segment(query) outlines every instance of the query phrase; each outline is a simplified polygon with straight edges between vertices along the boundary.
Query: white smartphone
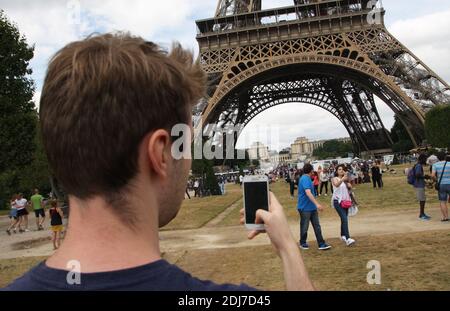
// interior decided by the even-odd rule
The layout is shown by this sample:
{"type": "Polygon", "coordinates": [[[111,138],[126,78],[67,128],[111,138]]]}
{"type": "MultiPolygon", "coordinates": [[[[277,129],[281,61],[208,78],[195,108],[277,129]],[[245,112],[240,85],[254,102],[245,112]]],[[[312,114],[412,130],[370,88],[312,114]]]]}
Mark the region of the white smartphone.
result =
{"type": "Polygon", "coordinates": [[[263,175],[262,176],[258,175],[259,176],[248,176],[244,177],[243,184],[243,196],[245,221],[245,225],[248,230],[256,230],[261,231],[265,230],[264,224],[256,224],[256,210],[262,209],[268,211],[269,209],[269,181],[267,176],[263,175]]]}

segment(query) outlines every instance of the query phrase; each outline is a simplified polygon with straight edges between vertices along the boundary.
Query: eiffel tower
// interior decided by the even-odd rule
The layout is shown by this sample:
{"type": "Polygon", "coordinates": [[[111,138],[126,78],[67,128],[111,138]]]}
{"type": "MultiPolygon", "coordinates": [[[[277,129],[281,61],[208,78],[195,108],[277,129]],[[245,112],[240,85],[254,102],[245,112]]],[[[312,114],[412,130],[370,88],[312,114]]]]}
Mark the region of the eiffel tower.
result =
{"type": "Polygon", "coordinates": [[[197,40],[199,45],[201,65],[208,75],[209,83],[208,96],[203,104],[196,110],[203,124],[238,125],[245,126],[258,114],[272,107],[286,103],[304,103],[318,106],[332,113],[347,129],[357,154],[366,153],[389,152],[393,143],[381,119],[375,104],[375,96],[387,104],[406,128],[413,142],[417,146],[425,139],[424,122],[426,111],[437,105],[450,103],[450,86],[392,35],[387,30],[384,23],[385,11],[378,0],[293,0],[292,6],[262,10],[261,0],[219,0],[215,17],[196,21],[198,31],[197,40]]]}

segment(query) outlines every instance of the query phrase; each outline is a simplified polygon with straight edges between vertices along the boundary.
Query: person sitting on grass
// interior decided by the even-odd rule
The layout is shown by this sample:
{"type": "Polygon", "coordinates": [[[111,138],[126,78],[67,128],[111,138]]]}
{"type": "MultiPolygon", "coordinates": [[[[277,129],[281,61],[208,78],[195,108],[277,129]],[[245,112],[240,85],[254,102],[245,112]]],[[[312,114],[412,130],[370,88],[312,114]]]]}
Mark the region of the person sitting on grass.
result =
{"type": "MultiPolygon", "coordinates": [[[[216,284],[210,281],[200,280],[162,259],[159,242],[159,230],[175,218],[181,207],[192,161],[189,157],[177,159],[172,152],[174,140],[170,132],[175,125],[183,124],[192,130],[192,109],[206,93],[206,76],[198,62],[194,62],[192,54],[176,44],[168,54],[155,44],[125,33],[94,36],[68,45],[58,52],[50,62],[40,101],[40,119],[43,142],[50,167],[68,195],[70,210],[69,222],[64,241],[53,255],[7,287],[6,290],[166,290],[174,291],[229,290],[254,290],[246,285],[216,284]],[[79,282],[68,283],[68,263],[77,260],[80,269],[79,282]]],[[[282,207],[272,193],[268,211],[258,210],[256,216],[257,222],[264,223],[268,235],[282,262],[287,290],[315,290],[308,276],[302,257],[291,232],[282,207]]],[[[252,239],[260,233],[252,230],[247,237],[252,239]]],[[[191,146],[190,136],[185,145],[191,146]]]]}
{"type": "Polygon", "coordinates": [[[55,250],[59,248],[61,244],[61,234],[63,230],[63,221],[62,223],[63,214],[62,210],[58,207],[57,206],[57,202],[53,200],[50,204],[50,206],[49,213],[51,221],[50,225],[51,225],[52,236],[52,240],[53,244],[55,250]]]}

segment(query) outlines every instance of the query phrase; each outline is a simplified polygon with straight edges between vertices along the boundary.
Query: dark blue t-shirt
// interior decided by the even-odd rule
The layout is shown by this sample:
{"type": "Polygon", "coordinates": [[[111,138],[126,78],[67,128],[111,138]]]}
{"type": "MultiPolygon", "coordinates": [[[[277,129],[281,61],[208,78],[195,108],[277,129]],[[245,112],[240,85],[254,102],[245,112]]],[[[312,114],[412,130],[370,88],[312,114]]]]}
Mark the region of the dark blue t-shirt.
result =
{"type": "Polygon", "coordinates": [[[299,211],[306,212],[312,212],[317,210],[317,208],[315,204],[310,200],[306,194],[306,190],[309,189],[313,195],[314,196],[316,196],[315,190],[310,176],[307,173],[300,178],[298,186],[298,203],[297,207],[299,211]]]}
{"type": "Polygon", "coordinates": [[[423,166],[421,164],[417,164],[414,168],[415,169],[415,173],[416,179],[415,177],[414,187],[417,188],[425,188],[425,183],[423,166]]]}
{"type": "Polygon", "coordinates": [[[251,291],[255,289],[243,284],[238,286],[229,284],[218,285],[210,281],[203,281],[193,277],[176,266],[170,264],[164,260],[159,261],[139,267],[118,271],[97,273],[81,274],[80,285],[69,285],[67,281],[68,271],[54,269],[49,267],[43,262],[2,290],[11,291],[57,291],[61,290],[84,291],[251,291]]]}

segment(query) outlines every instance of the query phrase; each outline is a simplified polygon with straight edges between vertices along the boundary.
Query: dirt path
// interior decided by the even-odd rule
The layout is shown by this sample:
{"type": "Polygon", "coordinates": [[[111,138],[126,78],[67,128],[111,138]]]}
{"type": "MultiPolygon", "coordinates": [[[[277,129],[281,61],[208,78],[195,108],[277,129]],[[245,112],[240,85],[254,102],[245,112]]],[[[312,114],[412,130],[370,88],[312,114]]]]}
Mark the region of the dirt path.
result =
{"type": "MultiPolygon", "coordinates": [[[[210,249],[244,247],[269,244],[270,242],[266,235],[261,235],[251,242],[246,239],[247,232],[242,226],[214,227],[238,206],[238,201],[201,229],[166,231],[160,233],[161,245],[161,250],[168,253],[199,249],[210,249]]],[[[450,223],[440,223],[440,211],[436,208],[429,208],[428,211],[433,220],[426,222],[418,220],[416,211],[398,211],[378,213],[371,212],[360,214],[350,219],[350,232],[356,240],[361,236],[394,234],[399,233],[407,233],[437,230],[450,230],[450,223]]],[[[53,252],[51,243],[48,239],[50,235],[50,231],[35,231],[9,236],[4,232],[9,221],[6,217],[0,217],[1,236],[0,241],[0,259],[36,256],[48,256],[53,252]]],[[[337,216],[326,218],[321,220],[322,231],[325,239],[335,238],[339,237],[340,223],[337,216]]],[[[299,227],[297,221],[291,220],[290,225],[296,239],[299,237],[299,227]]],[[[310,241],[316,241],[311,227],[308,235],[310,241]]],[[[34,224],[30,223],[32,228],[34,224]]]]}
{"type": "MultiPolygon", "coordinates": [[[[246,247],[260,245],[268,245],[270,242],[266,235],[262,235],[251,241],[246,240],[247,231],[241,226],[234,226],[230,227],[204,228],[194,230],[168,231],[161,233],[161,249],[166,252],[193,249],[206,249],[240,247],[246,247]]],[[[382,235],[401,233],[407,233],[437,230],[450,230],[450,223],[444,223],[440,222],[440,213],[438,209],[429,208],[428,211],[433,220],[426,222],[418,220],[416,211],[402,211],[386,212],[377,214],[373,213],[369,213],[358,215],[350,219],[350,231],[352,236],[357,240],[359,236],[382,235]]],[[[340,221],[336,214],[336,217],[331,217],[321,220],[322,231],[325,239],[340,237],[340,221]]],[[[290,226],[295,238],[299,240],[299,223],[291,221],[290,226]]],[[[314,233],[311,226],[307,237],[309,241],[315,241],[314,233]]]]}
{"type": "MultiPolygon", "coordinates": [[[[53,246],[51,242],[51,234],[50,230],[38,231],[35,230],[34,214],[33,217],[29,217],[29,226],[30,232],[12,234],[11,236],[8,236],[5,231],[9,225],[9,218],[4,216],[0,217],[0,259],[26,257],[43,256],[47,256],[53,252],[53,246]]],[[[47,229],[49,227],[48,218],[44,225],[47,229]]]]}

